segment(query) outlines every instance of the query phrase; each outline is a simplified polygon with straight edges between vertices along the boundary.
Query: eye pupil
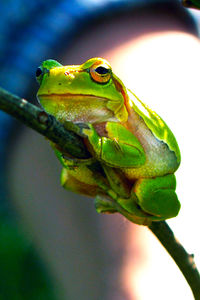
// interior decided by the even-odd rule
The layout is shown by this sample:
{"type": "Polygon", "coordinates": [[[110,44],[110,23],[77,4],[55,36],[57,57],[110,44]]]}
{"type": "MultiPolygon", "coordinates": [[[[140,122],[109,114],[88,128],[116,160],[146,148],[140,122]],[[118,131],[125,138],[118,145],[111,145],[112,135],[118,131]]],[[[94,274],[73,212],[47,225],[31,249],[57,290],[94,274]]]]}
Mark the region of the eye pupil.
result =
{"type": "Polygon", "coordinates": [[[96,68],[95,71],[100,74],[103,75],[108,73],[109,71],[110,70],[104,67],[100,66],[96,68]]]}
{"type": "Polygon", "coordinates": [[[42,70],[39,66],[36,71],[36,77],[38,77],[42,74],[42,70]]]}

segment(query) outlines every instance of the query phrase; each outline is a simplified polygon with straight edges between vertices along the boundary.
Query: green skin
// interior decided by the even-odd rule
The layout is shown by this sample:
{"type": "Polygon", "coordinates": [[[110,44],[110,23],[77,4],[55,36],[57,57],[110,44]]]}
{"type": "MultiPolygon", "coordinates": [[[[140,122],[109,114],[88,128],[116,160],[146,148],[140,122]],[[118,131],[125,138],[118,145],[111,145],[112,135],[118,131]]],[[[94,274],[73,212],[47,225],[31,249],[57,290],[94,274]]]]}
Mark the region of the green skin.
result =
{"type": "Polygon", "coordinates": [[[92,155],[92,159],[84,160],[76,159],[61,151],[56,145],[52,145],[58,158],[64,167],[61,176],[61,183],[66,189],[89,196],[95,197],[95,205],[98,212],[105,213],[119,212],[137,224],[148,225],[153,221],[159,221],[174,217],[179,213],[180,205],[175,191],[176,183],[174,174],[180,163],[180,152],[174,136],[166,124],[155,112],[151,110],[126,88],[119,78],[113,73],[111,67],[107,61],[101,58],[92,58],[81,65],[73,66],[63,66],[54,60],[45,60],[35,73],[40,86],[37,96],[41,104],[47,112],[53,115],[66,126],[69,121],[75,124],[78,131],[84,138],[85,143],[92,155]]]}

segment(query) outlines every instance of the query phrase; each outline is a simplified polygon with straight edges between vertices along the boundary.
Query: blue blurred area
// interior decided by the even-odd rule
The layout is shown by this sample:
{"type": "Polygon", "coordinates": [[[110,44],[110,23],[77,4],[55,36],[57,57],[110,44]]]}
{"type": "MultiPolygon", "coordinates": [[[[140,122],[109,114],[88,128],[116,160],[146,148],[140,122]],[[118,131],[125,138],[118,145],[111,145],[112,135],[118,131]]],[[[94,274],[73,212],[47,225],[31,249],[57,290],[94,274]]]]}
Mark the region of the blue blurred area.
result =
{"type": "Polygon", "coordinates": [[[59,40],[65,35],[66,45],[71,43],[71,37],[86,23],[99,16],[109,13],[113,14],[121,9],[126,10],[132,9],[137,6],[141,6],[148,2],[148,4],[161,1],[146,0],[117,0],[113,1],[97,0],[84,0],[80,1],[76,0],[70,1],[40,1],[14,0],[12,1],[4,1],[1,8],[0,33],[0,55],[1,65],[0,78],[1,86],[8,89],[12,92],[16,93],[23,94],[32,77],[32,71],[45,57],[54,52],[59,40]],[[7,71],[9,67],[9,73],[7,71]]]}
{"type": "MultiPolygon", "coordinates": [[[[0,86],[22,97],[26,97],[30,93],[29,88],[34,79],[34,71],[44,58],[55,57],[59,49],[60,44],[65,38],[65,48],[71,45],[73,36],[77,34],[86,24],[90,23],[94,20],[105,15],[113,15],[120,12],[129,12],[135,8],[157,3],[172,2],[176,1],[142,0],[60,0],[55,1],[39,0],[0,0],[0,10],[1,14],[0,21],[0,86]]],[[[0,217],[3,216],[0,220],[0,244],[5,246],[0,246],[0,267],[1,271],[0,280],[0,299],[19,300],[32,299],[32,300],[41,299],[56,299],[51,291],[52,287],[48,283],[50,282],[32,247],[31,242],[27,241],[16,225],[14,220],[6,219],[10,215],[9,196],[5,172],[7,153],[10,138],[15,128],[15,121],[8,115],[0,111],[0,217]],[[2,276],[6,279],[2,281],[2,276]]]]}
{"type": "MultiPolygon", "coordinates": [[[[38,1],[22,0],[14,0],[10,1],[1,1],[0,6],[1,13],[0,24],[0,61],[1,65],[0,74],[0,83],[2,87],[25,98],[29,86],[34,77],[34,71],[41,61],[53,53],[55,47],[64,34],[69,44],[72,37],[80,25],[80,21],[84,22],[90,15],[99,14],[108,9],[111,9],[112,5],[115,7],[121,4],[128,5],[131,1],[63,1],[48,1],[42,0],[38,1]]],[[[7,144],[12,128],[14,121],[12,118],[0,111],[0,167],[1,172],[0,181],[0,188],[1,192],[0,197],[1,203],[7,203],[6,190],[6,184],[4,176],[5,161],[7,144]]]]}

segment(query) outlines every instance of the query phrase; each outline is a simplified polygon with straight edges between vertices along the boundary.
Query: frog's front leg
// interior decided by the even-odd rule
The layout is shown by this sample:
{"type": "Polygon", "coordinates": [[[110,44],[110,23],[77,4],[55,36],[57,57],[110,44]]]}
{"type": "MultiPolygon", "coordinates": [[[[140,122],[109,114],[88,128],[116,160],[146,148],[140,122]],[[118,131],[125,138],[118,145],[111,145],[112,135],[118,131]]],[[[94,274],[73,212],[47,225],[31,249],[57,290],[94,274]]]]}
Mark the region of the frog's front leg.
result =
{"type": "Polygon", "coordinates": [[[111,122],[107,122],[105,126],[105,131],[107,134],[107,136],[99,136],[95,129],[91,124],[87,124],[88,128],[83,130],[83,132],[87,138],[89,142],[90,149],[94,156],[100,161],[112,167],[138,167],[144,164],[146,159],[144,150],[142,146],[136,137],[120,123],[111,122]]]}

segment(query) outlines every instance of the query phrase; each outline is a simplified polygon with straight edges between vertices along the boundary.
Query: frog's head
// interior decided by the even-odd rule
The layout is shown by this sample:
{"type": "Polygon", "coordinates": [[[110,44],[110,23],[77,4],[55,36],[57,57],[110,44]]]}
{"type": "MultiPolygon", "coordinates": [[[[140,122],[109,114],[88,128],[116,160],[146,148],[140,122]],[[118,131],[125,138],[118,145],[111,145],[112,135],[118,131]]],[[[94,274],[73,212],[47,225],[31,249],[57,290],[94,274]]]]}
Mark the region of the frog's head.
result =
{"type": "Polygon", "coordinates": [[[80,65],[63,66],[55,60],[45,60],[36,71],[36,78],[40,85],[37,96],[41,104],[47,112],[55,116],[61,121],[65,121],[98,123],[108,121],[124,122],[128,119],[128,114],[125,106],[127,94],[126,89],[123,84],[113,73],[110,64],[105,60],[101,58],[93,58],[80,65]]]}

